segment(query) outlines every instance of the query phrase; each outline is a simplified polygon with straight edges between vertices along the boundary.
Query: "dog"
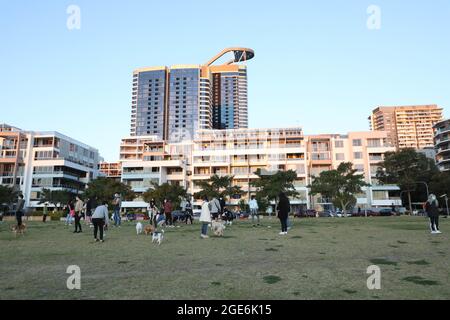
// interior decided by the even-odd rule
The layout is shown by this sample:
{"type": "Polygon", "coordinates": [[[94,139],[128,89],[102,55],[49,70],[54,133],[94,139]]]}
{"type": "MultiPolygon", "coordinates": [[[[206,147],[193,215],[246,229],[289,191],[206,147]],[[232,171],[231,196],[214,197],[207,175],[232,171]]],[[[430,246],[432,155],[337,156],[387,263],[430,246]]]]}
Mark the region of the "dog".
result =
{"type": "Polygon", "coordinates": [[[23,235],[25,233],[26,229],[27,228],[25,223],[23,223],[19,226],[20,225],[15,225],[11,226],[11,231],[16,234],[14,235],[21,234],[23,235]]]}
{"type": "Polygon", "coordinates": [[[137,235],[142,234],[143,230],[143,226],[141,222],[138,222],[136,225],[136,231],[137,235]]]}
{"type": "Polygon", "coordinates": [[[152,243],[158,243],[158,245],[161,245],[162,242],[164,237],[164,230],[161,230],[161,232],[156,232],[156,231],[152,233],[152,243]]]}
{"type": "Polygon", "coordinates": [[[144,229],[145,236],[146,235],[153,234],[155,231],[155,229],[153,225],[146,225],[144,229]]]}
{"type": "Polygon", "coordinates": [[[215,235],[221,237],[225,234],[224,233],[225,225],[220,220],[218,221],[213,220],[211,223],[211,228],[215,235]]]}

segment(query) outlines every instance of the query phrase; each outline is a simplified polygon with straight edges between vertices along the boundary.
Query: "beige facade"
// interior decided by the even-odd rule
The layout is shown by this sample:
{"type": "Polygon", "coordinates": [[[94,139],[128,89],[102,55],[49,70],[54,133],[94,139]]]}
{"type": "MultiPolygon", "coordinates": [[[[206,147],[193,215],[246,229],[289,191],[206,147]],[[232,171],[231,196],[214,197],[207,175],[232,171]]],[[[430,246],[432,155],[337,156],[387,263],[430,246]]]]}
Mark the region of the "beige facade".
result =
{"type": "MultiPolygon", "coordinates": [[[[353,132],[346,135],[333,134],[323,135],[305,136],[301,128],[293,128],[206,130],[199,130],[195,139],[178,143],[168,143],[161,140],[153,140],[148,137],[133,137],[124,139],[127,149],[121,148],[122,181],[132,187],[135,192],[142,193],[151,187],[152,182],[160,184],[165,182],[181,185],[187,189],[190,195],[200,191],[198,182],[209,179],[212,175],[230,175],[234,177],[233,184],[241,187],[245,194],[243,198],[248,200],[249,195],[257,192],[250,184],[259,177],[254,172],[259,169],[267,173],[278,171],[293,170],[297,172],[297,178],[294,184],[300,195],[297,199],[292,199],[292,204],[297,207],[312,208],[322,210],[330,205],[329,200],[318,197],[310,197],[308,187],[314,177],[319,175],[322,171],[335,169],[342,162],[353,162],[354,166],[371,186],[364,189],[363,194],[357,196],[358,205],[363,207],[401,205],[398,186],[379,186],[375,177],[378,163],[383,160],[386,152],[396,150],[387,143],[387,133],[379,131],[365,132],[353,132]],[[132,159],[129,150],[134,150],[132,159]]],[[[133,202],[130,206],[146,206],[141,200],[140,204],[133,202]]],[[[237,204],[240,199],[231,199],[229,204],[237,204]]]]}
{"type": "Polygon", "coordinates": [[[408,148],[423,149],[434,146],[433,137],[433,126],[438,122],[442,120],[442,109],[435,105],[417,105],[415,106],[401,106],[379,107],[373,110],[372,114],[369,118],[371,130],[378,131],[386,131],[388,135],[388,141],[398,149],[408,148]]]}

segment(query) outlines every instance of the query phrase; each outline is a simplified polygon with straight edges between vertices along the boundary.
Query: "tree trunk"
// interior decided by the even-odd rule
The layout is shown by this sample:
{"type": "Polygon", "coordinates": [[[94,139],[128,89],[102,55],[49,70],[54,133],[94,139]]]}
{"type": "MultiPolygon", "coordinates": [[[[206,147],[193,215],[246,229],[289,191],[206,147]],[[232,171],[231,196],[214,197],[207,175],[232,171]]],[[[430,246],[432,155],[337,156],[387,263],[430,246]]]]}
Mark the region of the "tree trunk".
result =
{"type": "Polygon", "coordinates": [[[408,199],[409,203],[410,215],[412,215],[412,208],[411,195],[409,190],[408,192],[408,199]]]}
{"type": "Polygon", "coordinates": [[[342,215],[343,217],[347,217],[346,210],[346,205],[344,205],[344,204],[341,200],[342,211],[342,215]]]}

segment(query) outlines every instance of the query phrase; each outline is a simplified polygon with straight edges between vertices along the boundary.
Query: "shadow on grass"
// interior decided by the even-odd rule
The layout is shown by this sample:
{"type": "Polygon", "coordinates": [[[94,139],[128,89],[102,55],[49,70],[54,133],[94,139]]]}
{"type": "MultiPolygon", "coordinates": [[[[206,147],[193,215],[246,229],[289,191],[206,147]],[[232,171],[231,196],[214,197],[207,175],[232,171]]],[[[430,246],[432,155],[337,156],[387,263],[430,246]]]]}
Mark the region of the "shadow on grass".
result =
{"type": "Polygon", "coordinates": [[[414,265],[429,265],[430,263],[425,260],[419,260],[415,261],[411,261],[407,262],[407,264],[414,265]]]}
{"type": "Polygon", "coordinates": [[[265,249],[265,251],[274,251],[274,252],[278,251],[278,249],[272,248],[267,248],[269,249],[265,249]]]}
{"type": "Polygon", "coordinates": [[[438,281],[430,280],[425,279],[420,276],[411,276],[403,278],[402,277],[402,281],[405,281],[420,285],[429,286],[438,285],[439,283],[438,281]]]}
{"type": "Polygon", "coordinates": [[[371,259],[370,262],[375,265],[397,265],[397,262],[388,260],[389,259],[379,258],[373,258],[375,259],[371,259]]]}
{"type": "Polygon", "coordinates": [[[265,283],[270,284],[274,284],[282,280],[280,277],[273,275],[268,275],[263,278],[265,283]]]}
{"type": "Polygon", "coordinates": [[[357,293],[357,291],[348,289],[344,289],[343,291],[348,294],[353,294],[357,293]]]}

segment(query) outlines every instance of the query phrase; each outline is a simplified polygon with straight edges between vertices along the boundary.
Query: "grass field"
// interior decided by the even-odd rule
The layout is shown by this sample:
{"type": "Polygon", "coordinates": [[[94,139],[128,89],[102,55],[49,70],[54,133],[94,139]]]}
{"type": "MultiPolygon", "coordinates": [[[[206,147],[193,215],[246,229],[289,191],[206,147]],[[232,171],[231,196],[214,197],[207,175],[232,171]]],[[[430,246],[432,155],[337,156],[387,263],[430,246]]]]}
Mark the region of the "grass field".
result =
{"type": "Polygon", "coordinates": [[[294,225],[287,236],[278,236],[279,224],[277,220],[264,219],[262,227],[252,228],[251,223],[239,221],[226,229],[224,238],[200,239],[199,224],[166,230],[164,243],[159,247],[151,244],[151,238],[135,234],[135,224],[125,222],[122,228],[109,230],[105,243],[94,243],[91,229],[83,225],[84,234],[75,234],[61,222],[29,222],[27,235],[16,237],[9,231],[9,223],[3,222],[0,226],[0,299],[254,299],[450,299],[450,251],[449,246],[450,220],[441,219],[441,235],[430,235],[427,220],[422,217],[387,217],[355,218],[327,218],[294,220],[294,225]],[[66,270],[69,265],[78,265],[81,269],[81,290],[67,290],[66,285],[67,275],[66,270]],[[381,268],[381,290],[367,290],[367,267],[374,264],[381,268]]]}

